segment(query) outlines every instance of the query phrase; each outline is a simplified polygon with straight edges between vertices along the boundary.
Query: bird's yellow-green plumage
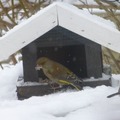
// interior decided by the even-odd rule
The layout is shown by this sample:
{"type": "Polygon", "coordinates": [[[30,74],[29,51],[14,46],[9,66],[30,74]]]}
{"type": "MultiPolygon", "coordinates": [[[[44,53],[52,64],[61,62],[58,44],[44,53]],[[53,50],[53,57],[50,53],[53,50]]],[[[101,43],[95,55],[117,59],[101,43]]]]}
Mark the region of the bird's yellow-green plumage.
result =
{"type": "Polygon", "coordinates": [[[43,71],[46,76],[52,81],[59,84],[64,85],[70,85],[77,89],[77,90],[81,89],[79,88],[74,84],[76,80],[77,81],[82,82],[74,73],[67,68],[61,64],[46,57],[42,57],[38,59],[36,63],[38,68],[39,66],[43,71]]]}

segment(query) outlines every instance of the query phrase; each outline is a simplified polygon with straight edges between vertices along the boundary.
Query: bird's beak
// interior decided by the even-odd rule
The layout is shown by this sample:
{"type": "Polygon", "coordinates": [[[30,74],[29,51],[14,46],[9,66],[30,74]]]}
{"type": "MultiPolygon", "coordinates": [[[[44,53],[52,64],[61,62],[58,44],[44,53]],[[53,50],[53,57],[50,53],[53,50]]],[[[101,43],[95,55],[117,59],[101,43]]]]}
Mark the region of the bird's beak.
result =
{"type": "Polygon", "coordinates": [[[35,69],[38,70],[39,70],[43,67],[42,66],[36,65],[35,69]]]}

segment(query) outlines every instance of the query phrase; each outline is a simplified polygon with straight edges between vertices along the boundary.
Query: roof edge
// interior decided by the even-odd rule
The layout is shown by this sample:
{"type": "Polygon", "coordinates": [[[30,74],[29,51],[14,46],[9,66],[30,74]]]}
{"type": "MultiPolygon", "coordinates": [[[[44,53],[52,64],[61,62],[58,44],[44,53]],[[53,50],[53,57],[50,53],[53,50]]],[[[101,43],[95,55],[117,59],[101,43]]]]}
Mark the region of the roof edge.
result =
{"type": "Polygon", "coordinates": [[[36,14],[32,16],[22,23],[16,26],[5,34],[5,35],[0,38],[0,49],[1,47],[0,54],[0,60],[6,59],[8,57],[17,51],[21,49],[27,45],[32,42],[36,39],[44,34],[58,25],[57,10],[56,3],[54,3],[47,7],[42,10],[41,10],[36,14]],[[28,34],[28,35],[25,34],[29,33],[28,34]]]}

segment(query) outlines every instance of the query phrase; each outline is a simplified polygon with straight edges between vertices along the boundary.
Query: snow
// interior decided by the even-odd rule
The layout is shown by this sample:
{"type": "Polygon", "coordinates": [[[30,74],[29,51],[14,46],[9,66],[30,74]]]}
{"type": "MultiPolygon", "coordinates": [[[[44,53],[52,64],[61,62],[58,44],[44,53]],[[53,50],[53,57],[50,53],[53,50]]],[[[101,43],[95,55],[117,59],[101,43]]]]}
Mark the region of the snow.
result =
{"type": "Polygon", "coordinates": [[[83,4],[84,2],[85,4],[93,4],[94,5],[98,4],[94,0],[81,0],[81,1],[80,0],[51,0],[53,2],[53,1],[66,2],[66,3],[70,3],[70,4],[78,4],[79,5],[79,4],[83,4]],[[81,2],[81,1],[83,1],[81,2]]]}
{"type": "MultiPolygon", "coordinates": [[[[84,90],[80,91],[73,91],[67,90],[69,91],[63,92],[63,91],[48,95],[40,96],[34,96],[28,99],[23,100],[21,101],[17,99],[16,88],[17,81],[19,76],[20,77],[24,75],[23,74],[22,62],[19,62],[17,65],[13,66],[8,66],[4,67],[4,70],[0,70],[0,118],[6,120],[27,120],[25,119],[34,120],[81,120],[79,119],[86,120],[119,120],[120,118],[120,97],[116,96],[111,98],[107,98],[107,96],[118,91],[118,86],[112,87],[108,87],[103,85],[95,88],[88,87],[84,87],[84,90]]],[[[112,77],[117,80],[120,80],[120,75],[113,75],[112,77]]]]}
{"type": "MultiPolygon", "coordinates": [[[[107,96],[113,93],[117,92],[120,84],[120,75],[112,75],[112,87],[108,86],[103,86],[105,85],[94,87],[96,88],[87,87],[83,87],[85,88],[81,91],[77,91],[69,90],[65,92],[62,91],[48,95],[40,96],[34,96],[28,99],[23,100],[21,101],[17,99],[16,87],[18,78],[23,76],[23,73],[22,62],[19,62],[18,64],[14,66],[10,65],[4,65],[4,70],[0,70],[0,119],[7,120],[27,120],[25,119],[34,120],[85,120],[120,120],[120,97],[116,96],[111,98],[107,98],[107,96]]],[[[108,76],[102,75],[104,76],[104,78],[108,76]]],[[[97,19],[95,19],[96,21],[97,23],[97,19]]],[[[11,31],[13,32],[15,29],[11,31]]],[[[24,23],[21,24],[24,25],[24,23]]]]}
{"type": "Polygon", "coordinates": [[[115,86],[120,86],[120,74],[113,74],[112,77],[112,84],[113,88],[115,86]]]}
{"type": "Polygon", "coordinates": [[[90,40],[115,51],[118,52],[120,52],[119,41],[120,36],[120,32],[116,29],[114,24],[113,23],[109,21],[94,15],[92,15],[87,11],[81,10],[76,7],[66,3],[60,2],[56,2],[41,10],[39,12],[20,24],[15,27],[4,35],[5,36],[0,37],[0,49],[1,47],[0,56],[0,60],[6,59],[8,57],[12,54],[21,49],[41,36],[58,25],[77,34],[89,39],[90,40]],[[28,29],[28,28],[32,28],[33,29],[28,29]],[[92,33],[91,31],[92,29],[92,33]],[[29,32],[29,36],[28,34],[29,32]]]}
{"type": "Polygon", "coordinates": [[[57,17],[56,8],[56,4],[53,4],[49,6],[39,12],[28,19],[20,24],[16,26],[5,34],[4,36],[0,37],[0,46],[4,46],[5,47],[1,47],[2,54],[1,52],[0,54],[0,60],[6,59],[8,57],[12,54],[19,50],[31,42],[44,34],[56,26],[57,26],[57,17]],[[33,29],[28,29],[28,28],[32,28],[33,29]],[[29,32],[29,36],[28,34],[29,32]],[[15,47],[14,45],[15,43],[15,47]],[[7,47],[7,51],[6,49],[7,47]],[[47,12],[48,11],[50,12],[47,12]],[[21,37],[18,37],[19,36],[21,37]],[[2,50],[3,49],[5,50],[2,50]]]}

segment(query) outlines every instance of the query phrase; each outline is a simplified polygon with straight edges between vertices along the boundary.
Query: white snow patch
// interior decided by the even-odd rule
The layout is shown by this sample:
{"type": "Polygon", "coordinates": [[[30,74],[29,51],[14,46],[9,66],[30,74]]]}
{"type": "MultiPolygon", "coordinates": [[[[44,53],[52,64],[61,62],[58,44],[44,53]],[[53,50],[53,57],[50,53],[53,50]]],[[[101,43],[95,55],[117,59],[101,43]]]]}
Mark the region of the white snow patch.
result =
{"type": "MultiPolygon", "coordinates": [[[[116,96],[112,98],[108,98],[106,97],[112,93],[113,93],[117,92],[118,88],[119,87],[108,87],[103,85],[95,88],[88,87],[84,87],[84,90],[80,91],[74,91],[60,92],[53,94],[41,96],[36,97],[34,96],[28,99],[21,101],[17,100],[16,90],[16,86],[17,80],[19,76],[22,76],[23,72],[22,66],[22,62],[21,62],[15,66],[11,66],[8,68],[3,69],[5,70],[0,71],[0,118],[6,120],[27,120],[25,119],[34,120],[81,120],[79,119],[86,120],[119,120],[120,118],[120,97],[116,96]]],[[[115,79],[119,79],[120,75],[113,75],[114,80],[115,79]]]]}

